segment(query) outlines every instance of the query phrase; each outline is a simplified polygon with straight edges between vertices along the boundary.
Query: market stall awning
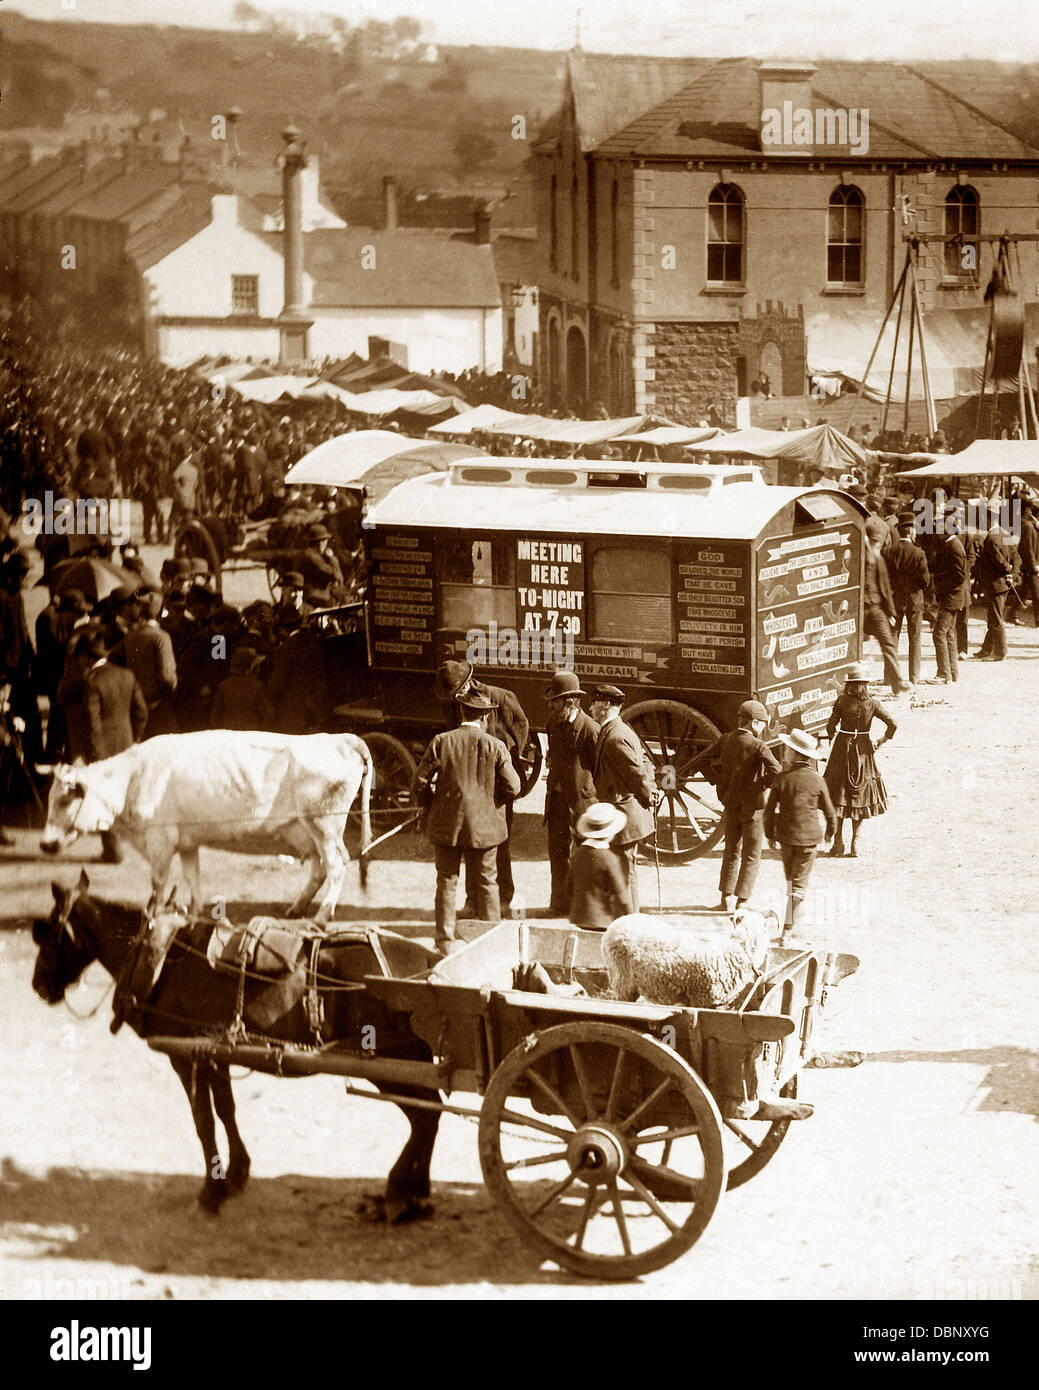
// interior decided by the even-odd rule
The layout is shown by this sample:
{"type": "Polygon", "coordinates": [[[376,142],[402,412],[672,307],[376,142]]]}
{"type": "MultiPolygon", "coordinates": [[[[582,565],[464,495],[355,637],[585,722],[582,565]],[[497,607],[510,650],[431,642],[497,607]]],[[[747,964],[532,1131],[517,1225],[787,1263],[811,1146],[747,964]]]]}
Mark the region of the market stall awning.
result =
{"type": "Polygon", "coordinates": [[[754,427],[710,439],[687,447],[694,453],[718,454],[766,459],[784,459],[825,470],[845,470],[853,466],[865,466],[868,461],[867,452],[857,443],[828,424],[792,431],[778,431],[754,427]]]}
{"type": "Polygon", "coordinates": [[[643,444],[655,446],[680,445],[688,445],[715,438],[723,433],[721,429],[713,427],[660,426],[636,433],[623,433],[612,436],[610,442],[621,442],[627,444],[643,444]]]}
{"type": "Polygon", "coordinates": [[[1039,441],[1007,440],[976,440],[958,454],[942,456],[920,468],[900,472],[894,475],[907,478],[982,476],[996,477],[1016,475],[1021,476],[1039,474],[1039,441]]]}
{"type": "Polygon", "coordinates": [[[302,457],[286,474],[286,484],[295,486],[308,484],[339,487],[365,487],[373,498],[384,496],[393,486],[407,478],[435,471],[445,471],[454,461],[472,457],[486,458],[485,452],[470,445],[416,439],[386,430],[363,430],[340,435],[326,441],[302,457]]]}
{"type": "Polygon", "coordinates": [[[232,389],[247,400],[264,404],[270,404],[284,397],[297,398],[303,394],[307,384],[306,378],[297,376],[285,375],[262,378],[240,380],[229,384],[232,389]]]}
{"type": "MultiPolygon", "coordinates": [[[[430,433],[457,436],[463,436],[477,430],[488,430],[495,429],[500,425],[515,424],[517,427],[533,417],[516,412],[509,411],[497,406],[485,403],[464,411],[455,418],[430,426],[430,433]]],[[[515,433],[521,433],[520,429],[516,427],[515,433]]]]}
{"type": "Polygon", "coordinates": [[[516,429],[503,425],[496,428],[495,433],[507,432],[556,443],[586,446],[605,442],[620,436],[627,436],[647,423],[647,417],[642,415],[620,418],[596,420],[563,420],[552,418],[525,417],[526,421],[535,422],[516,429]]]}

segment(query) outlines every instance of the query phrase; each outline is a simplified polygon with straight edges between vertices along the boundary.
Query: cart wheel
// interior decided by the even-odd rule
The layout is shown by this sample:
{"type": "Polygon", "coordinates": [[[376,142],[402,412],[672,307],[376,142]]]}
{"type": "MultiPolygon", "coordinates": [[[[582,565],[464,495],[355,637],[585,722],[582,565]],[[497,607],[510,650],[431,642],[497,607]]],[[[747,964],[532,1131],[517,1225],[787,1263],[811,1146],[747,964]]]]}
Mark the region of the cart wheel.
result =
{"type": "Polygon", "coordinates": [[[517,771],[521,782],[521,789],[517,800],[527,795],[537,784],[543,768],[543,751],[539,733],[531,731],[528,741],[519,758],[517,771]]]}
{"type": "Polygon", "coordinates": [[[215,579],[217,591],[222,593],[222,568],[219,553],[213,538],[205,525],[196,519],[187,523],[175,538],[172,553],[174,558],[202,558],[215,579]]]}
{"type": "Polygon", "coordinates": [[[690,774],[688,765],[720,736],[720,730],[699,711],[678,701],[652,700],[635,705],[624,713],[624,719],[638,734],[655,768],[657,787],[654,840],[644,842],[644,852],[656,850],[663,862],[686,863],[708,852],[722,837],[722,808],[713,787],[699,770],[690,774]]]}
{"type": "Polygon", "coordinates": [[[506,1057],[490,1079],[479,1117],[479,1152],[484,1181],[512,1226],[532,1249],[560,1266],[585,1276],[626,1280],[659,1269],[689,1249],[707,1227],[724,1189],[726,1168],[721,1117],[711,1095],[687,1062],[655,1039],[616,1024],[590,1020],[560,1025],[530,1036],[506,1057]]]}
{"type": "MultiPolygon", "coordinates": [[[[771,1121],[745,1121],[726,1119],[723,1124],[736,1139],[729,1141],[730,1162],[736,1165],[729,1168],[726,1190],[732,1190],[747,1182],[767,1165],[782,1143],[792,1123],[789,1119],[771,1121]]],[[[797,1098],[797,1076],[794,1075],[779,1092],[783,1098],[797,1098]]]]}
{"type": "MultiPolygon", "coordinates": [[[[373,758],[374,770],[370,807],[374,837],[378,837],[406,819],[418,809],[413,792],[413,784],[417,769],[416,763],[407,747],[393,736],[380,732],[372,732],[362,736],[373,758]]],[[[355,805],[347,822],[359,837],[360,831],[360,811],[355,805]]]]}
{"type": "Polygon", "coordinates": [[[266,562],[266,574],[268,586],[274,604],[278,604],[281,600],[284,586],[282,575],[277,565],[270,561],[266,562]]]}

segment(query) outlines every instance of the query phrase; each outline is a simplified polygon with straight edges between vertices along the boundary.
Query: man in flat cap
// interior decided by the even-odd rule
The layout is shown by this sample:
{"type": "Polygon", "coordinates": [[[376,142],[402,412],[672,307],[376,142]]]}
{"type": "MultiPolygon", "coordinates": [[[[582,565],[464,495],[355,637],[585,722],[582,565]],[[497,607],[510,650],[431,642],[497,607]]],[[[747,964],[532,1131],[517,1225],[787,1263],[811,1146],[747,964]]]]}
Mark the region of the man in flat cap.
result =
{"type": "MultiPolygon", "coordinates": [[[[471,662],[447,660],[439,667],[435,682],[435,694],[443,704],[453,703],[452,722],[458,722],[461,714],[456,702],[473,691],[482,692],[490,699],[492,707],[487,717],[486,728],[488,733],[503,743],[510,757],[514,770],[519,771],[520,759],[529,739],[529,722],[517,697],[512,691],[478,681],[471,662]]],[[[515,892],[509,840],[513,821],[514,794],[505,801],[507,836],[497,847],[497,882],[501,910],[506,913],[510,910],[515,892]]],[[[463,914],[479,915],[473,900],[472,885],[467,871],[466,882],[466,901],[463,914]]]]}
{"type": "Polygon", "coordinates": [[[653,768],[638,736],[619,716],[625,697],[616,685],[596,685],[591,691],[589,712],[599,726],[593,769],[596,794],[599,802],[616,805],[626,813],[626,824],[613,839],[612,848],[623,859],[634,912],[639,908],[636,869],[637,845],[655,832],[654,807],[657,798],[653,768]]]}
{"type": "Polygon", "coordinates": [[[909,645],[908,666],[910,685],[916,685],[920,679],[921,639],[925,594],[930,578],[926,557],[915,539],[915,514],[909,509],[898,514],[896,537],[883,549],[883,558],[887,566],[894,601],[895,619],[894,639],[896,647],[904,618],[906,625],[909,645]]]}
{"type": "Polygon", "coordinates": [[[136,624],[123,640],[123,658],[125,667],[136,676],[150,713],[141,741],[158,735],[179,732],[174,706],[174,695],[177,688],[178,678],[172,639],[159,623],[163,608],[163,596],[160,590],[149,588],[139,592],[140,614],[136,624]]]}
{"type": "Polygon", "coordinates": [[[987,628],[982,647],[975,655],[976,659],[987,661],[1001,661],[1005,659],[1007,647],[1005,620],[1006,595],[1009,591],[1012,574],[1012,563],[1003,543],[1003,530],[998,520],[993,518],[974,567],[985,594],[987,628]]]}
{"type": "Polygon", "coordinates": [[[546,687],[545,698],[550,710],[547,722],[548,747],[545,816],[547,831],[551,887],[549,911],[552,916],[567,916],[570,908],[570,860],[573,835],[577,820],[596,800],[594,776],[595,754],[600,728],[582,708],[580,701],[585,694],[576,675],[569,670],[557,670],[546,687]]]}
{"type": "Polygon", "coordinates": [[[764,810],[769,786],[783,769],[761,738],[770,721],[766,707],[756,700],[747,700],[739,707],[737,728],[722,735],[693,762],[690,771],[702,764],[706,767],[706,774],[715,786],[724,808],[722,820],[725,838],[719,881],[720,899],[719,910],[729,912],[749,900],[755,886],[764,840],[764,810]]]}
{"type": "Polygon", "coordinates": [[[504,805],[520,792],[520,782],[503,742],[489,733],[486,725],[495,705],[485,692],[470,688],[458,698],[461,720],[457,727],[437,734],[423,755],[416,774],[416,795],[420,805],[428,807],[424,830],[434,846],[437,876],[435,904],[436,947],[447,954],[461,945],[456,938],[457,884],[462,860],[480,920],[497,922],[501,915],[497,882],[496,851],[509,835],[504,805]]]}

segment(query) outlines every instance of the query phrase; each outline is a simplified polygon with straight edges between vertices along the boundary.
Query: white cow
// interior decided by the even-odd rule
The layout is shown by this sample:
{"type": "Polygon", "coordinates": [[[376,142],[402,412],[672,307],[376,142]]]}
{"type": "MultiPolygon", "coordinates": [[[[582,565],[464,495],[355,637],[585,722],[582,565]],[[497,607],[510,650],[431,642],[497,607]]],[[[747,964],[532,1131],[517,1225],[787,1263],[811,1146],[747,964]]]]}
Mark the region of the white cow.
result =
{"type": "Polygon", "coordinates": [[[283,735],[274,733],[218,730],[159,736],[89,766],[55,766],[41,848],[53,854],[82,834],[111,829],[129,841],[151,865],[154,901],[164,900],[174,855],[179,852],[196,913],[204,911],[198,854],[202,845],[249,853],[288,853],[312,861],[310,881],[288,911],[303,916],[320,885],[321,898],[314,920],[328,922],[335,910],[349,859],[343,840],[348,813],[360,787],[362,824],[361,881],[365,881],[367,848],[371,841],[369,805],[373,768],[370,752],[361,738],[350,734],[283,735]]]}

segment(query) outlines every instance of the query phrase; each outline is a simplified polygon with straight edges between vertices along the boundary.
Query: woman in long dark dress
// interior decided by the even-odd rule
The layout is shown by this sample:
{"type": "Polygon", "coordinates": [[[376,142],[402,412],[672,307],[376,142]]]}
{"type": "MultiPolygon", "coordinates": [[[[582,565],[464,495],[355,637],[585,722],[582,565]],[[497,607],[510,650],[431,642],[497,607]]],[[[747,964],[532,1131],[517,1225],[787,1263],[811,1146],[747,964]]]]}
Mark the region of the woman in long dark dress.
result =
{"type": "Polygon", "coordinates": [[[882,814],[888,809],[886,789],[874,757],[875,750],[892,738],[897,728],[896,722],[885,708],[869,694],[868,677],[863,663],[856,663],[847,672],[844,690],[835,703],[826,729],[832,748],[824,776],[838,818],[830,855],[836,857],[844,855],[843,828],[845,818],[852,821],[851,858],[858,855],[857,842],[863,822],[870,817],[882,814]],[[875,718],[886,724],[886,732],[875,745],[869,731],[875,718]]]}

